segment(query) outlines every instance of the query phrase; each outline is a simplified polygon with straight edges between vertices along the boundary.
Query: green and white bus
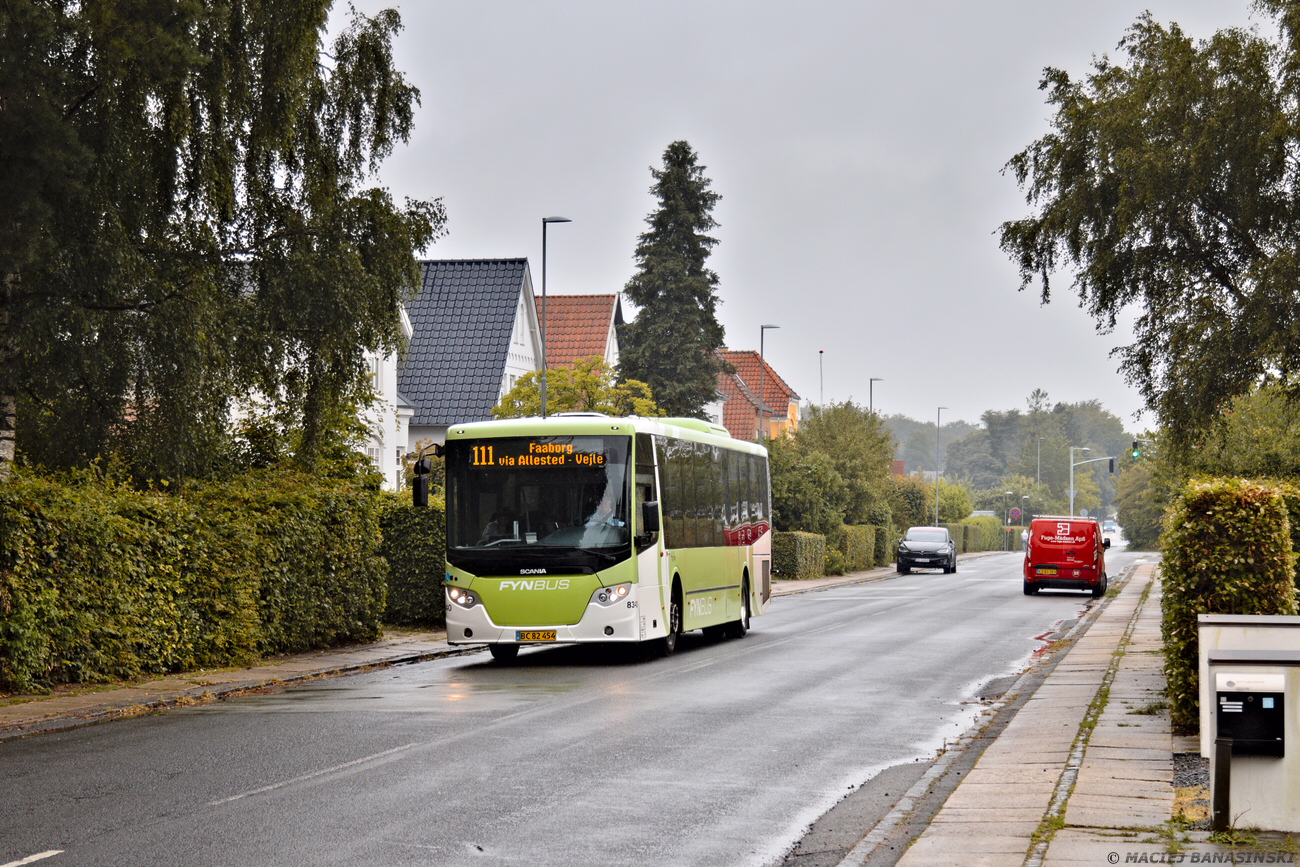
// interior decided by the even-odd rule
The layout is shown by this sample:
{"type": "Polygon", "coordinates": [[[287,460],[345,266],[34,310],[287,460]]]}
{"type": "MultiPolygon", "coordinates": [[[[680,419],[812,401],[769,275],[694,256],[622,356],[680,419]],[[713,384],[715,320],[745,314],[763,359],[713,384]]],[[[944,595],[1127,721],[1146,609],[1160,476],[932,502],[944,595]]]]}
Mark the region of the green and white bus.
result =
{"type": "Polygon", "coordinates": [[[594,413],[567,413],[554,416],[453,425],[442,450],[446,460],[446,626],[450,645],[487,643],[497,661],[513,660],[522,645],[591,642],[655,642],[660,653],[673,653],[680,633],[698,628],[721,635],[744,636],[751,616],[767,610],[771,595],[771,530],[768,461],[764,447],[730,437],[725,428],[695,419],[616,418],[594,413]]]}

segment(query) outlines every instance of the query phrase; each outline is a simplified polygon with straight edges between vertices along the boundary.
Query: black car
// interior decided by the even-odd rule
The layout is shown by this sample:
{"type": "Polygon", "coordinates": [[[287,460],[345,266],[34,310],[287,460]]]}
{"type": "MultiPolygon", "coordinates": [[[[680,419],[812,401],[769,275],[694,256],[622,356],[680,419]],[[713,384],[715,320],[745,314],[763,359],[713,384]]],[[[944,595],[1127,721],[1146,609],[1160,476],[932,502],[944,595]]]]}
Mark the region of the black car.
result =
{"type": "Polygon", "coordinates": [[[942,527],[911,527],[899,544],[896,557],[897,570],[903,574],[908,574],[912,568],[942,568],[945,574],[955,573],[957,566],[956,546],[947,529],[942,527]]]}

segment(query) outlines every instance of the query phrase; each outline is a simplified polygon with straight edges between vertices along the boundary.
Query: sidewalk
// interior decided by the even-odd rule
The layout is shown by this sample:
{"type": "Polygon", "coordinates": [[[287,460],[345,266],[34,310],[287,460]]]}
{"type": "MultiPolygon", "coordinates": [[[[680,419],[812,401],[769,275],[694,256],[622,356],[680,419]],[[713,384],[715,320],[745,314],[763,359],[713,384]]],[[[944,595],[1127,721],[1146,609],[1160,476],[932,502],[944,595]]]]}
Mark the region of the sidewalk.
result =
{"type": "MultiPolygon", "coordinates": [[[[1086,630],[987,749],[897,864],[901,867],[940,865],[1095,865],[1125,863],[1294,863],[1295,843],[1282,835],[1263,835],[1253,846],[1232,848],[1208,843],[1209,832],[1186,831],[1174,819],[1174,751],[1196,752],[1196,740],[1172,736],[1165,704],[1160,602],[1161,586],[1156,565],[1137,566],[1118,594],[1080,626],[1086,630]]],[[[840,864],[866,864],[875,849],[871,833],[840,864]]],[[[909,792],[904,802],[922,795],[923,790],[909,792]]]]}
{"type": "MultiPolygon", "coordinates": [[[[49,696],[16,696],[0,707],[0,741],[23,736],[232,697],[245,692],[387,665],[407,664],[445,656],[483,652],[486,646],[454,647],[447,644],[445,630],[403,632],[378,642],[273,658],[251,668],[179,673],[130,685],[85,687],[49,696]]],[[[884,567],[862,572],[803,581],[773,580],[773,596],[842,584],[878,580],[896,574],[892,568],[884,567]]]]}

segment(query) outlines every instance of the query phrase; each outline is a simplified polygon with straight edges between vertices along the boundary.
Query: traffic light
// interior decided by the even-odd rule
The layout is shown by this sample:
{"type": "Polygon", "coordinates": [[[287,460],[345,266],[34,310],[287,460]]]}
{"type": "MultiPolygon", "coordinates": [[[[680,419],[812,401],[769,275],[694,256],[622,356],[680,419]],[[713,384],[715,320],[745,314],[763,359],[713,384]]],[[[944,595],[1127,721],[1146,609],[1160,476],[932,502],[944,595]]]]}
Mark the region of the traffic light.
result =
{"type": "Polygon", "coordinates": [[[1134,441],[1132,445],[1131,457],[1135,458],[1140,458],[1142,454],[1141,443],[1138,441],[1134,441]]]}
{"type": "Polygon", "coordinates": [[[1115,474],[1115,469],[1116,459],[1112,456],[1109,460],[1109,471],[1111,474],[1115,474]]]}

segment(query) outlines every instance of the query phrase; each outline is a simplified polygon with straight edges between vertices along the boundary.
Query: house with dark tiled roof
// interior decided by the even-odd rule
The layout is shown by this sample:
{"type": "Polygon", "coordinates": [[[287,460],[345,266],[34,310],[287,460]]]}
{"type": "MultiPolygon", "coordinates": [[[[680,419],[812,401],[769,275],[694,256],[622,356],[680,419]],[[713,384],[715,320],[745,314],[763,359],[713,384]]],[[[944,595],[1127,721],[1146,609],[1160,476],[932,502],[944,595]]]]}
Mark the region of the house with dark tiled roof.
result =
{"type": "MultiPolygon", "coordinates": [[[[577,360],[594,355],[602,356],[611,368],[618,364],[618,344],[616,328],[624,323],[621,302],[618,294],[606,295],[549,295],[546,300],[546,358],[548,369],[571,368],[577,360]]],[[[542,313],[542,300],[537,298],[537,311],[540,319],[542,313]]]]}
{"type": "Polygon", "coordinates": [[[721,349],[717,355],[735,367],[735,374],[718,374],[718,391],[723,396],[721,422],[735,438],[755,441],[797,430],[799,421],[799,396],[756,351],[737,351],[721,349]]]}
{"type": "Polygon", "coordinates": [[[525,373],[540,370],[542,351],[539,323],[527,259],[429,260],[420,262],[421,287],[408,308],[413,334],[397,375],[398,391],[413,408],[407,431],[408,450],[415,451],[421,442],[444,442],[447,428],[454,423],[491,419],[491,410],[525,373]]]}

